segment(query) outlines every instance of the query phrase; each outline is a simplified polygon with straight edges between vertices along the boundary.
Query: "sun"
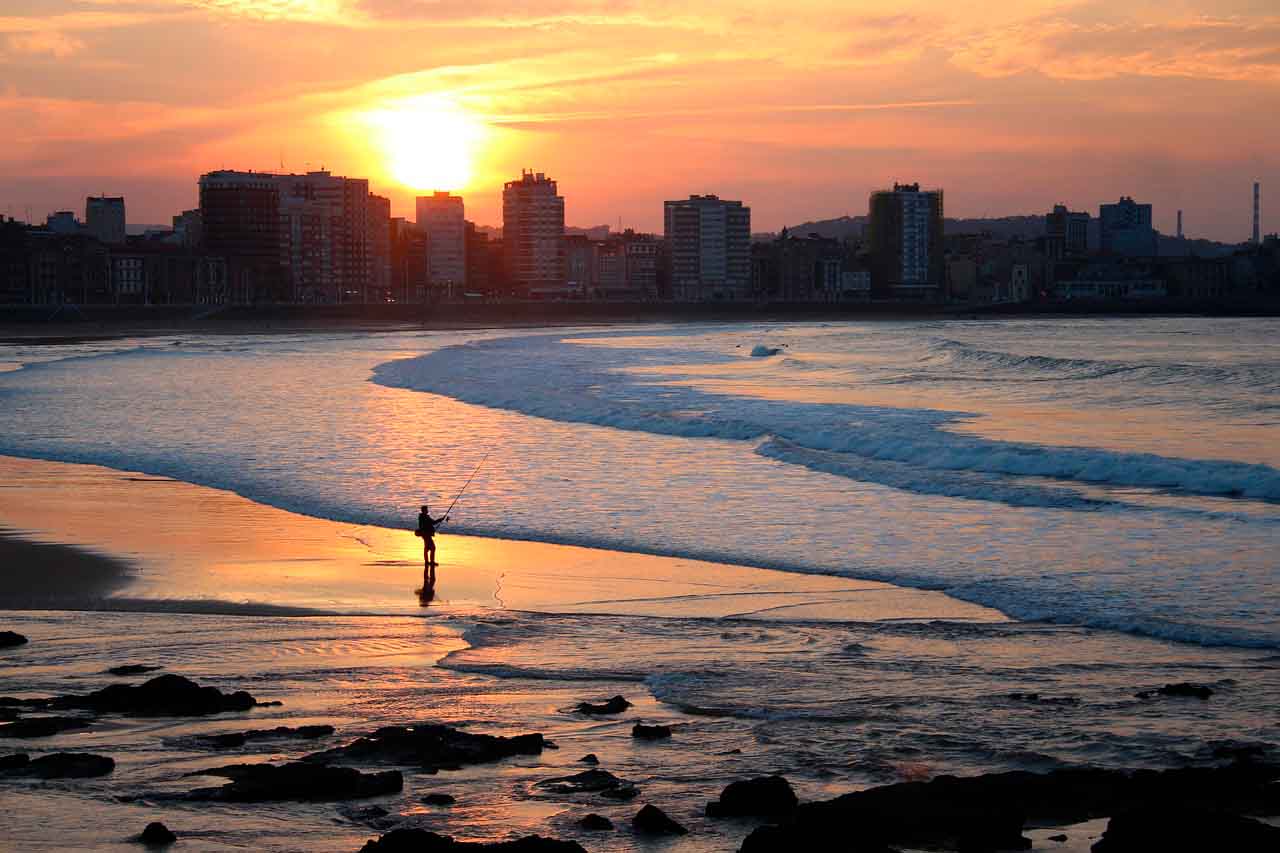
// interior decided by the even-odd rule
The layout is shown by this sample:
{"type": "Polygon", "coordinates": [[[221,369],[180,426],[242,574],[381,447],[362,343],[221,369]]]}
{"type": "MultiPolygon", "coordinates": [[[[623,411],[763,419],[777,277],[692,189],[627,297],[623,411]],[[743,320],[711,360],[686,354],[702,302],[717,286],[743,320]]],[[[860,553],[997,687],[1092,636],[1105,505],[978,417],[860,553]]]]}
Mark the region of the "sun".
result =
{"type": "Polygon", "coordinates": [[[373,144],[380,148],[390,175],[397,183],[414,190],[458,191],[464,189],[471,180],[476,156],[487,135],[485,125],[447,97],[427,96],[405,100],[366,115],[374,135],[373,144]]]}

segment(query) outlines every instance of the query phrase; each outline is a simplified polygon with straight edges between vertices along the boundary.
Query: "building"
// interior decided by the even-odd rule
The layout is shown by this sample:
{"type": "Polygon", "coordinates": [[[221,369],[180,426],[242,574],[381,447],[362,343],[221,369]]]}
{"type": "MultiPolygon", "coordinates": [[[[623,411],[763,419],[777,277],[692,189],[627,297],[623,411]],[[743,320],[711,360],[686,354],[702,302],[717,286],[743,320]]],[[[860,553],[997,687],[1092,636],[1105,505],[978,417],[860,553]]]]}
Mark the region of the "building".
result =
{"type": "Polygon", "coordinates": [[[505,183],[503,197],[503,242],[505,269],[511,291],[517,296],[539,298],[567,295],[566,248],[564,238],[564,199],[558,194],[557,183],[543,174],[524,171],[520,179],[505,183]]]}
{"type": "MultiPolygon", "coordinates": [[[[564,237],[566,272],[565,294],[574,298],[589,298],[598,296],[597,289],[597,264],[600,244],[584,234],[572,234],[564,237]]],[[[618,274],[619,281],[622,274],[618,274]]]]}
{"type": "Polygon", "coordinates": [[[467,289],[464,295],[471,298],[489,297],[493,288],[491,269],[491,254],[488,234],[477,228],[473,222],[467,221],[465,225],[466,267],[466,277],[467,289]]]}
{"type": "MultiPolygon", "coordinates": [[[[846,247],[838,240],[814,234],[804,237],[789,235],[785,227],[779,237],[767,243],[758,243],[752,246],[752,267],[753,293],[758,300],[777,302],[835,302],[844,298],[845,282],[843,275],[848,253],[846,247]]],[[[849,284],[855,289],[857,283],[855,279],[849,284]]]]}
{"type": "Polygon", "coordinates": [[[726,300],[737,301],[750,298],[752,287],[752,268],[750,238],[750,209],[738,201],[722,200],[714,195],[692,195],[686,200],[665,201],[664,206],[664,230],[669,252],[671,297],[676,301],[693,302],[726,300]]]}
{"type": "Polygon", "coordinates": [[[226,263],[225,301],[233,302],[285,299],[290,295],[281,261],[281,190],[275,176],[263,173],[228,171],[223,170],[203,174],[199,181],[200,215],[205,249],[211,254],[224,258],[226,263]]]}
{"type": "MultiPolygon", "coordinates": [[[[304,174],[266,175],[278,187],[279,209],[279,263],[287,271],[293,301],[309,303],[343,303],[368,301],[370,283],[375,281],[375,259],[370,244],[370,196],[367,179],[335,176],[326,171],[312,171],[304,174]]],[[[386,273],[389,281],[389,247],[386,273]]],[[[386,215],[389,222],[389,205],[387,201],[386,215]]],[[[377,216],[384,212],[377,206],[377,216]]]]}
{"type": "Polygon", "coordinates": [[[126,220],[125,201],[123,197],[91,197],[86,197],[86,207],[85,222],[88,233],[103,243],[110,245],[120,245],[126,242],[126,220]]]}
{"type": "Polygon", "coordinates": [[[46,218],[46,229],[52,233],[66,235],[82,233],[84,229],[83,224],[76,219],[73,211],[59,211],[49,214],[46,218]]]}
{"type": "Polygon", "coordinates": [[[366,221],[369,270],[365,296],[366,302],[383,303],[394,301],[391,280],[391,250],[390,239],[391,203],[389,198],[370,193],[367,197],[367,208],[366,221]]]}
{"type": "Polygon", "coordinates": [[[1102,253],[1128,257],[1154,257],[1158,254],[1156,233],[1152,225],[1152,204],[1137,204],[1132,197],[1121,197],[1118,203],[1100,205],[1100,246],[1102,253]]]}
{"type": "Polygon", "coordinates": [[[445,192],[436,192],[429,196],[421,196],[416,199],[417,226],[426,235],[427,264],[430,287],[444,298],[457,298],[467,290],[467,256],[464,202],[462,197],[445,192]]]}
{"type": "Polygon", "coordinates": [[[1055,205],[1052,212],[1046,215],[1045,244],[1045,253],[1052,259],[1086,254],[1088,249],[1088,233],[1090,218],[1087,212],[1073,212],[1063,205],[1055,205]]]}
{"type": "Polygon", "coordinates": [[[200,209],[185,210],[179,215],[172,217],[174,243],[188,247],[199,247],[203,245],[203,233],[200,209]]]}
{"type": "Polygon", "coordinates": [[[427,249],[426,236],[416,224],[399,217],[390,220],[388,229],[390,252],[391,299],[398,303],[425,303],[428,296],[427,249]]]}
{"type": "Polygon", "coordinates": [[[874,192],[870,197],[866,239],[871,265],[873,298],[885,299],[939,300],[942,295],[945,274],[944,269],[943,194],[941,190],[922,191],[918,184],[895,184],[893,189],[874,192]]]}

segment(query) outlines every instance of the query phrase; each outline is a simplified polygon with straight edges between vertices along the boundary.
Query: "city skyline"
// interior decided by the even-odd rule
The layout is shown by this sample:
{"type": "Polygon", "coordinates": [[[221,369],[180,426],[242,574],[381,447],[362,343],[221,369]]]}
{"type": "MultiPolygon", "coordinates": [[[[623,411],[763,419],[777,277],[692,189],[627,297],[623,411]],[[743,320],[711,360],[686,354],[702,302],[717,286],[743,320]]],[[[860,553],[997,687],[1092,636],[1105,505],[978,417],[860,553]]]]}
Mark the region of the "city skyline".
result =
{"type": "Polygon", "coordinates": [[[533,2],[516,12],[492,5],[331,0],[189,0],[164,6],[131,0],[52,0],[38,13],[0,16],[0,61],[7,71],[0,116],[19,133],[0,155],[0,213],[38,220],[53,209],[78,209],[86,195],[126,195],[132,222],[161,222],[196,203],[191,176],[225,167],[300,172],[309,168],[369,177],[372,190],[391,199],[393,215],[412,215],[413,198],[436,189],[461,193],[475,222],[498,224],[503,181],[529,167],[554,175],[561,184],[570,225],[624,222],[646,231],[660,231],[661,201],[697,192],[744,199],[756,210],[755,230],[772,230],[809,219],[861,214],[868,194],[903,178],[948,189],[950,216],[1034,214],[1057,203],[1092,211],[1126,193],[1154,205],[1156,228],[1174,234],[1180,208],[1188,235],[1239,243],[1251,234],[1251,184],[1263,183],[1263,231],[1276,230],[1267,215],[1266,187],[1280,184],[1271,117],[1280,107],[1280,62],[1274,55],[1280,20],[1257,2],[1094,5],[1051,1],[973,12],[915,1],[889,17],[870,4],[793,3],[782,20],[764,3],[708,4],[696,12],[655,0],[533,2]]]}

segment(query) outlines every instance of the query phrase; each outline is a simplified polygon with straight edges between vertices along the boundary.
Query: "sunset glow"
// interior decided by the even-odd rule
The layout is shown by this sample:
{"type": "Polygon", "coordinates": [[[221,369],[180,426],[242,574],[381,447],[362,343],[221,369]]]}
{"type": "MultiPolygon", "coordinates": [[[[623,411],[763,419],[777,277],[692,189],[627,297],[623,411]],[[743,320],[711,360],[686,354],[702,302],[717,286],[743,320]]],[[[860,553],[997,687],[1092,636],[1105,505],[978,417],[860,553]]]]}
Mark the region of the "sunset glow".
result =
{"type": "Polygon", "coordinates": [[[487,138],[485,126],[446,98],[426,97],[408,100],[397,105],[367,113],[364,118],[374,133],[371,143],[390,178],[407,189],[418,191],[438,190],[459,191],[468,188],[473,176],[475,160],[487,138]]]}

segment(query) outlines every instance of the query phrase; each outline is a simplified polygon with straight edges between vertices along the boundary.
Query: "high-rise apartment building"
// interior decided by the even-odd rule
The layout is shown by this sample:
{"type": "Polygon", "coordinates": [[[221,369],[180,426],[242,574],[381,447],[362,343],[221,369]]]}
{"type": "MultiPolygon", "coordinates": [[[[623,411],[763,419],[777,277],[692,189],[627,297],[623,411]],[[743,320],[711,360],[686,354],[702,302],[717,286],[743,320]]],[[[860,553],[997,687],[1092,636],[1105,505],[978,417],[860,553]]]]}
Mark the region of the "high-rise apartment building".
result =
{"type": "Polygon", "coordinates": [[[664,202],[664,230],[670,253],[670,286],[673,300],[689,302],[748,299],[750,295],[751,273],[750,240],[750,208],[737,201],[722,200],[714,195],[692,195],[687,199],[664,202]]]}
{"type": "Polygon", "coordinates": [[[446,192],[436,192],[429,196],[419,196],[416,200],[417,226],[426,235],[427,266],[430,286],[439,297],[454,298],[465,292],[467,281],[466,231],[463,198],[446,192]]]}
{"type": "Polygon", "coordinates": [[[123,197],[86,197],[86,209],[85,220],[87,232],[101,242],[110,245],[118,245],[126,242],[126,220],[125,201],[123,197]]]}
{"type": "Polygon", "coordinates": [[[1083,255],[1087,253],[1088,241],[1089,214],[1085,212],[1073,212],[1063,205],[1055,205],[1052,212],[1046,215],[1046,255],[1051,259],[1058,259],[1068,256],[1083,255]]]}
{"type": "Polygon", "coordinates": [[[921,190],[918,184],[895,184],[893,189],[873,192],[869,202],[869,217],[865,239],[870,254],[872,295],[876,298],[937,300],[941,296],[944,279],[943,194],[941,190],[921,190]]]}
{"type": "Polygon", "coordinates": [[[280,188],[274,175],[252,172],[216,171],[202,175],[199,181],[200,215],[205,249],[226,260],[226,298],[234,302],[288,298],[281,267],[281,241],[280,188]]]}
{"type": "Polygon", "coordinates": [[[279,245],[280,262],[290,274],[294,301],[312,303],[366,302],[369,287],[375,276],[375,262],[370,246],[370,197],[367,180],[335,176],[326,171],[313,171],[305,174],[267,175],[278,186],[281,241],[279,245]]]}
{"type": "Polygon", "coordinates": [[[1155,257],[1158,253],[1157,235],[1152,225],[1152,204],[1137,204],[1132,198],[1125,196],[1114,204],[1104,204],[1100,206],[1100,247],[1103,253],[1131,257],[1155,257]]]}
{"type": "Polygon", "coordinates": [[[391,203],[389,198],[370,193],[367,197],[367,209],[366,220],[368,255],[370,268],[366,288],[365,301],[370,302],[382,303],[394,301],[391,280],[391,237],[390,233],[391,203]]]}
{"type": "Polygon", "coordinates": [[[543,174],[524,171],[520,179],[505,183],[503,197],[503,233],[504,265],[509,285],[516,296],[538,297],[566,295],[566,253],[564,237],[564,199],[558,194],[557,183],[543,174]]]}

